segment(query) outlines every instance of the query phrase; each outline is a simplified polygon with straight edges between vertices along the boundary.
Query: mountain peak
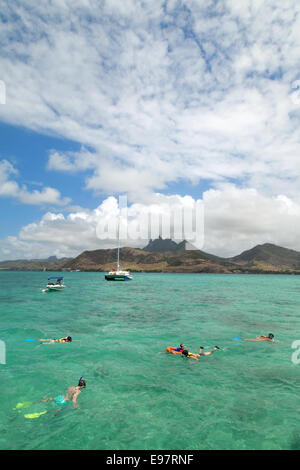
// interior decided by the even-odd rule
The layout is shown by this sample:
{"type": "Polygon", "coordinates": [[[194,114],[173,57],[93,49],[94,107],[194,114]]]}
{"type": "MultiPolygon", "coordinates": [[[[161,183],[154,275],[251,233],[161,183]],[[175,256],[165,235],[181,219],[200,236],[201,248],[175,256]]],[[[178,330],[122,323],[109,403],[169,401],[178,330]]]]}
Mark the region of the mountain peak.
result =
{"type": "Polygon", "coordinates": [[[145,251],[152,252],[161,252],[174,251],[178,251],[184,249],[185,249],[185,241],[183,241],[179,243],[177,243],[170,239],[163,239],[160,235],[159,238],[154,240],[150,239],[148,245],[142,249],[145,251]]]}
{"type": "Polygon", "coordinates": [[[300,253],[294,250],[289,249],[281,247],[271,243],[263,243],[265,244],[258,245],[252,248],[241,253],[240,255],[230,258],[231,261],[236,262],[249,262],[247,263],[262,262],[267,263],[274,266],[284,266],[288,265],[294,268],[299,269],[300,265],[300,253]]]}

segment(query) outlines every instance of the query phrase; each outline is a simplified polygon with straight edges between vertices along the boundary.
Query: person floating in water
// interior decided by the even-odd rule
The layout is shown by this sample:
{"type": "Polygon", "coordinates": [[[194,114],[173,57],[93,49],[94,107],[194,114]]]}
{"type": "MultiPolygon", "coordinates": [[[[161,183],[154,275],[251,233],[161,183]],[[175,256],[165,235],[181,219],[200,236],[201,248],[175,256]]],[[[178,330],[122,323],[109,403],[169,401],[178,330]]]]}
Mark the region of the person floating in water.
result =
{"type": "MultiPolygon", "coordinates": [[[[60,395],[54,398],[46,397],[41,400],[34,402],[22,402],[18,403],[14,409],[20,413],[25,409],[30,407],[33,405],[40,403],[50,402],[54,401],[58,406],[67,405],[68,401],[72,400],[73,406],[77,408],[77,399],[82,390],[86,387],[86,383],[81,376],[79,380],[77,386],[68,388],[65,395],[60,395]]],[[[38,418],[43,415],[49,413],[57,413],[61,411],[61,409],[54,410],[49,410],[37,411],[29,413],[25,413],[24,417],[28,419],[34,419],[38,418]]]]}
{"type": "Polygon", "coordinates": [[[268,336],[260,335],[259,337],[255,338],[251,338],[249,339],[245,338],[244,341],[264,341],[277,342],[274,340],[274,336],[271,332],[268,336]]]}
{"type": "Polygon", "coordinates": [[[59,343],[67,343],[72,342],[72,340],[71,336],[67,335],[66,337],[58,339],[39,339],[39,341],[43,344],[53,344],[58,342],[59,343]]]}
{"type": "Polygon", "coordinates": [[[197,353],[192,353],[187,350],[183,350],[182,353],[183,356],[193,359],[197,361],[199,360],[198,358],[202,356],[207,356],[213,354],[216,350],[221,349],[217,346],[216,346],[211,350],[207,352],[203,353],[203,346],[200,346],[199,352],[197,353]]]}
{"type": "Polygon", "coordinates": [[[169,352],[172,354],[178,354],[185,350],[185,346],[182,342],[179,347],[179,348],[172,347],[168,347],[167,350],[169,352]]]}
{"type": "Polygon", "coordinates": [[[86,388],[86,381],[82,379],[82,376],[79,380],[78,385],[74,387],[75,386],[68,387],[68,388],[65,395],[58,395],[57,397],[51,398],[46,397],[42,400],[41,401],[45,402],[54,401],[56,404],[61,405],[66,405],[68,401],[72,400],[73,404],[73,406],[77,406],[77,399],[79,395],[84,388],[86,388]]]}

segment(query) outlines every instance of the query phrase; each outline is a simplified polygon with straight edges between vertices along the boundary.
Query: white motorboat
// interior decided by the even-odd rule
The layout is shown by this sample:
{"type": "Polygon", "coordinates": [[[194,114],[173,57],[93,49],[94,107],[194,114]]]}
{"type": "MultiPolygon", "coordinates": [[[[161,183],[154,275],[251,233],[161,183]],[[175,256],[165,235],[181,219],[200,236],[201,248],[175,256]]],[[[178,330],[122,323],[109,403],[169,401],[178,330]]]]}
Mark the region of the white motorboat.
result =
{"type": "Polygon", "coordinates": [[[46,291],[61,291],[66,287],[63,283],[63,277],[59,276],[61,277],[52,277],[48,278],[48,282],[46,288],[44,289],[44,293],[46,291]]]}

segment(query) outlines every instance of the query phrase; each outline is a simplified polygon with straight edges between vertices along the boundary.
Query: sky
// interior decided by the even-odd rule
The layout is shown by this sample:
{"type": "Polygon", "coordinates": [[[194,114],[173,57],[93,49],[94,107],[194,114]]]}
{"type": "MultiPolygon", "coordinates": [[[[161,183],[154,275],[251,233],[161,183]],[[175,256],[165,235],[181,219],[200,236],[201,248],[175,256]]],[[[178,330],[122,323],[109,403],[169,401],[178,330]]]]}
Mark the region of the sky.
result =
{"type": "MultiPolygon", "coordinates": [[[[224,0],[220,1],[194,0],[50,0],[37,2],[32,0],[0,1],[0,260],[76,256],[83,251],[114,246],[111,240],[100,239],[97,229],[101,220],[107,222],[117,216],[119,196],[127,196],[129,222],[138,225],[141,217],[150,209],[163,214],[169,208],[190,207],[200,201],[204,208],[204,251],[226,257],[233,256],[258,244],[271,243],[300,251],[300,3],[296,0],[224,0]]],[[[122,240],[122,245],[144,247],[148,240],[122,240]]]]}

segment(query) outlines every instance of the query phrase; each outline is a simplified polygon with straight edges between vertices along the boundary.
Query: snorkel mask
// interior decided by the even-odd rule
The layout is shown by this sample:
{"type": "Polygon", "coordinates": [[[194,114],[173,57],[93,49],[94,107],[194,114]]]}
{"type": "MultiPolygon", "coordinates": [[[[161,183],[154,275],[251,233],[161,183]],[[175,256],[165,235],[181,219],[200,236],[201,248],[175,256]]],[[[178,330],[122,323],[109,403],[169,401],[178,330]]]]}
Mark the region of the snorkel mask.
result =
{"type": "Polygon", "coordinates": [[[78,386],[81,387],[85,388],[86,387],[86,383],[84,379],[83,381],[83,376],[81,376],[78,382],[78,386]]]}

